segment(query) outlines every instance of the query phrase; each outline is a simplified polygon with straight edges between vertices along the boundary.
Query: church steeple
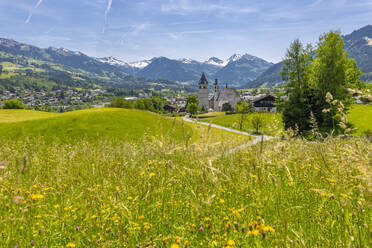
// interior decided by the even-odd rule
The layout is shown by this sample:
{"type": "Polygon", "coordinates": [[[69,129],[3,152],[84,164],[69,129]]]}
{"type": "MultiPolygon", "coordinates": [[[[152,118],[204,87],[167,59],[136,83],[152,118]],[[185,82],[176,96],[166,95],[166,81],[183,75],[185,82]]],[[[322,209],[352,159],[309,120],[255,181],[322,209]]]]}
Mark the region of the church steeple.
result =
{"type": "Polygon", "coordinates": [[[199,87],[198,92],[199,108],[203,108],[203,107],[208,110],[209,109],[209,105],[208,88],[208,82],[204,72],[199,81],[198,85],[199,87]]]}
{"type": "Polygon", "coordinates": [[[204,71],[199,81],[199,86],[202,84],[208,85],[208,81],[207,80],[204,71]]]}
{"type": "Polygon", "coordinates": [[[214,88],[214,93],[217,94],[219,90],[218,79],[215,79],[214,88]]]}

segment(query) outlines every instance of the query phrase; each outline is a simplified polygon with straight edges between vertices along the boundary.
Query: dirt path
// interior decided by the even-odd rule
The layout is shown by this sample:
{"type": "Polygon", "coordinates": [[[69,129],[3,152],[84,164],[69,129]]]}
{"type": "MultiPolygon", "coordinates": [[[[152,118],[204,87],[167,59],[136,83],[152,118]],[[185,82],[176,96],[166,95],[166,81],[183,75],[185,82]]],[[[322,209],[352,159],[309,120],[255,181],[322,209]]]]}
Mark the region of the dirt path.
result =
{"type": "Polygon", "coordinates": [[[276,138],[278,137],[267,136],[257,135],[251,134],[244,132],[225,127],[218,125],[210,123],[202,122],[192,119],[191,119],[187,116],[186,116],[182,118],[184,121],[198,124],[208,126],[226,131],[243,135],[249,136],[254,138],[255,139],[251,140],[245,144],[236,147],[228,152],[229,153],[233,153],[237,151],[256,144],[262,141],[266,141],[271,140],[276,138]]]}

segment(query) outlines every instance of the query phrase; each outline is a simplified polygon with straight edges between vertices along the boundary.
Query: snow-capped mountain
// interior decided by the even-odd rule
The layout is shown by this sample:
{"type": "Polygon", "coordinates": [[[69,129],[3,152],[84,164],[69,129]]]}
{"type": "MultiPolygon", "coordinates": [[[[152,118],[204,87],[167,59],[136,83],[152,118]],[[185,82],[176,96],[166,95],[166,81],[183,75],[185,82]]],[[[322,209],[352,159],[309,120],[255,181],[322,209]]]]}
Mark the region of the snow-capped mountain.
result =
{"type": "Polygon", "coordinates": [[[218,78],[222,83],[227,83],[233,86],[238,87],[251,81],[257,78],[261,74],[269,68],[273,64],[255,56],[248,54],[241,55],[239,54],[234,54],[227,60],[227,64],[218,71],[214,76],[218,78]]]}
{"type": "Polygon", "coordinates": [[[122,61],[111,56],[110,57],[100,58],[95,58],[100,62],[105,63],[116,66],[123,66],[127,67],[130,65],[127,63],[122,61]]]}
{"type": "Polygon", "coordinates": [[[227,65],[228,61],[224,61],[216,57],[212,57],[210,58],[205,62],[203,63],[213,65],[220,67],[223,67],[227,65]]]}
{"type": "Polygon", "coordinates": [[[149,65],[154,59],[155,58],[148,60],[144,60],[127,63],[131,66],[135,68],[142,69],[149,65]]]}

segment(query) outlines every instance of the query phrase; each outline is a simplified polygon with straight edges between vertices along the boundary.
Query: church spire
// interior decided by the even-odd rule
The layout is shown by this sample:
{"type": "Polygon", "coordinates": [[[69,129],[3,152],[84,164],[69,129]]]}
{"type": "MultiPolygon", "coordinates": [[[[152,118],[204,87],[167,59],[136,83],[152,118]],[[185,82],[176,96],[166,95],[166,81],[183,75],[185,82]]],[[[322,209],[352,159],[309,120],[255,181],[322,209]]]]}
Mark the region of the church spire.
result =
{"type": "Polygon", "coordinates": [[[208,82],[206,78],[204,71],[200,79],[199,84],[208,84],[208,82]]]}

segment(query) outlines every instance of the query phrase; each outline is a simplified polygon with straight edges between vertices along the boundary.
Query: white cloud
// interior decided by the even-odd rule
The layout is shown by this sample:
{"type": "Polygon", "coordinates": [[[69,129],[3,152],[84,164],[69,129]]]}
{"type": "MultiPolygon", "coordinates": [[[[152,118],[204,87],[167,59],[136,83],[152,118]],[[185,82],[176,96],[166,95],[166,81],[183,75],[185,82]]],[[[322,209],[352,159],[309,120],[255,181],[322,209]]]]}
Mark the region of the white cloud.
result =
{"type": "Polygon", "coordinates": [[[103,33],[105,33],[105,29],[107,24],[107,18],[112,6],[112,0],[108,0],[107,7],[105,13],[104,17],[105,16],[103,29],[103,33]]]}
{"type": "Polygon", "coordinates": [[[28,24],[30,21],[33,15],[33,11],[39,7],[42,3],[44,0],[38,0],[38,1],[34,7],[30,12],[26,20],[25,19],[25,24],[28,24]]]}
{"type": "Polygon", "coordinates": [[[235,6],[231,5],[219,4],[205,3],[195,2],[188,0],[171,0],[166,4],[161,5],[161,11],[170,13],[171,12],[184,15],[191,12],[206,12],[215,11],[221,13],[247,14],[251,13],[258,12],[258,9],[254,7],[235,6]]]}
{"type": "Polygon", "coordinates": [[[127,39],[137,36],[139,33],[147,29],[150,25],[149,23],[144,23],[140,24],[131,26],[129,30],[121,36],[121,44],[124,44],[127,39]]]}
{"type": "Polygon", "coordinates": [[[187,31],[179,32],[175,32],[163,33],[166,35],[170,36],[171,38],[176,40],[184,36],[185,35],[202,34],[213,33],[216,31],[208,30],[195,30],[193,31],[187,31]]]}

